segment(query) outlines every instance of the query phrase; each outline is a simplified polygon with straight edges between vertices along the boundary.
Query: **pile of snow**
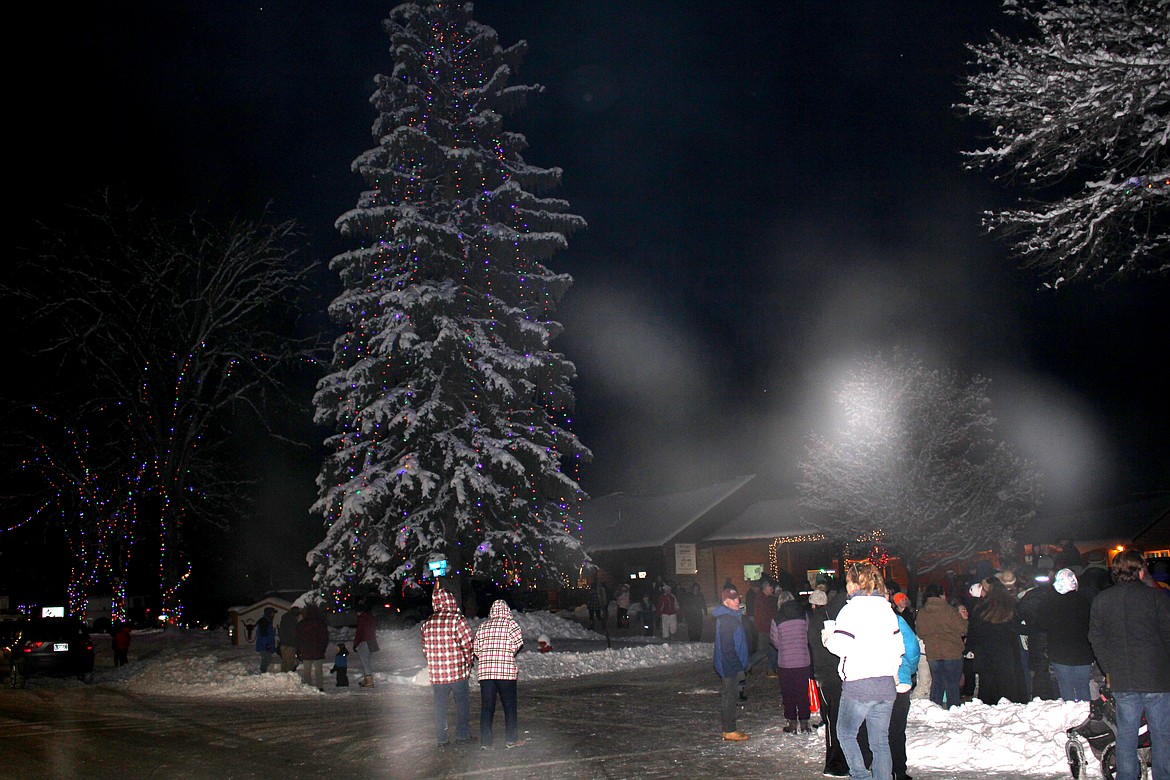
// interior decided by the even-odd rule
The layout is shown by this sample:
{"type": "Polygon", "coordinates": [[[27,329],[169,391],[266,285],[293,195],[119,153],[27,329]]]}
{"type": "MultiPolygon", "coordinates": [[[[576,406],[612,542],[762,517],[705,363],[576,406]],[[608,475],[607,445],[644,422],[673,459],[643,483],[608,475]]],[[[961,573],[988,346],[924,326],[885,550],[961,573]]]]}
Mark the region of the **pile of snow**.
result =
{"type": "MultiPolygon", "coordinates": [[[[912,766],[921,769],[980,771],[990,773],[1014,770],[1021,774],[1068,772],[1065,754],[1066,730],[1082,723],[1089,715],[1089,703],[1033,700],[1030,704],[1013,704],[1005,701],[992,707],[977,700],[947,711],[927,700],[912,700],[907,727],[907,755],[912,766]],[[962,757],[962,764],[956,767],[956,757],[962,757]]],[[[1093,765],[1092,755],[1086,746],[1086,758],[1093,765]]]]}
{"type": "MultiPolygon", "coordinates": [[[[937,771],[969,777],[1002,775],[1057,777],[1067,773],[1064,751],[1066,729],[1081,724],[1089,714],[1087,703],[1037,700],[1025,705],[1002,703],[993,707],[977,701],[947,711],[924,699],[911,702],[907,733],[907,751],[911,770],[937,771]]],[[[258,673],[258,657],[251,645],[233,646],[224,632],[198,631],[148,631],[135,633],[130,651],[131,664],[117,669],[111,667],[108,648],[100,647],[95,682],[123,686],[138,694],[209,698],[290,697],[345,695],[326,673],[325,693],[302,684],[298,673],[279,673],[279,657],[273,656],[268,674],[258,673]]],[[[526,640],[526,650],[517,657],[521,681],[558,679],[677,663],[711,660],[710,643],[663,643],[651,637],[613,637],[607,649],[605,637],[555,613],[514,613],[526,640]],[[536,651],[536,637],[547,634],[555,650],[545,655],[536,651]]],[[[379,684],[428,685],[418,626],[408,629],[378,630],[379,652],[374,655],[375,676],[379,684]]],[[[332,646],[323,665],[329,670],[337,642],[352,643],[353,628],[332,631],[332,646]]],[[[714,676],[696,681],[695,694],[717,698],[717,682],[714,676]]],[[[36,678],[30,683],[39,686],[78,686],[78,681],[36,678]]],[[[822,749],[820,740],[808,740],[809,761],[822,749]]],[[[1091,772],[1097,770],[1091,751],[1085,749],[1091,772]]],[[[350,655],[351,674],[357,667],[356,655],[350,655]]],[[[779,733],[779,713],[774,728],[779,733]]],[[[480,621],[469,621],[474,629],[480,621]]]]}

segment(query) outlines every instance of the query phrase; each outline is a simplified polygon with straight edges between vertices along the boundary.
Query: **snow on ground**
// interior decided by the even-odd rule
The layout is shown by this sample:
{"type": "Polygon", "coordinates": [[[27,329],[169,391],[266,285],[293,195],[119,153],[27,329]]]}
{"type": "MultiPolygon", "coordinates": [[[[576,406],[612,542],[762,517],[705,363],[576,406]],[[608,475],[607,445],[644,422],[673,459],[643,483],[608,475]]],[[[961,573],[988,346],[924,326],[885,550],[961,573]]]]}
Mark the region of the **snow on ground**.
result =
{"type": "MultiPolygon", "coordinates": [[[[914,700],[910,709],[907,746],[911,769],[963,772],[965,777],[981,775],[1058,777],[1068,772],[1064,754],[1065,729],[1080,724],[1088,715],[1087,703],[1033,701],[1026,705],[1005,703],[993,707],[977,701],[946,711],[925,700],[914,700]]],[[[346,690],[335,688],[328,674],[337,642],[351,643],[353,628],[332,630],[332,645],[324,663],[327,678],[325,694],[302,684],[297,673],[279,673],[279,658],[274,656],[268,674],[258,673],[258,658],[251,645],[232,646],[226,634],[219,631],[145,631],[134,634],[130,665],[115,669],[109,663],[108,648],[100,648],[95,682],[125,686],[139,694],[210,698],[338,695],[346,690]]],[[[711,659],[710,643],[664,643],[649,637],[612,637],[612,648],[605,648],[605,637],[555,613],[514,613],[526,640],[526,650],[517,657],[521,681],[554,679],[711,659]],[[555,651],[546,654],[536,653],[536,638],[543,633],[549,637],[555,651]]],[[[428,685],[418,628],[378,630],[379,652],[373,656],[378,684],[428,685]]],[[[35,685],[79,685],[76,681],[37,679],[35,685]]],[[[713,678],[699,693],[715,695],[713,678]]],[[[357,657],[350,653],[351,676],[356,678],[357,657]]],[[[819,740],[810,741],[808,750],[819,752],[819,740]]],[[[1091,752],[1086,750],[1092,771],[1097,771],[1091,752]]],[[[474,630],[479,621],[468,621],[474,630]]],[[[773,730],[779,734],[780,719],[773,730]]]]}

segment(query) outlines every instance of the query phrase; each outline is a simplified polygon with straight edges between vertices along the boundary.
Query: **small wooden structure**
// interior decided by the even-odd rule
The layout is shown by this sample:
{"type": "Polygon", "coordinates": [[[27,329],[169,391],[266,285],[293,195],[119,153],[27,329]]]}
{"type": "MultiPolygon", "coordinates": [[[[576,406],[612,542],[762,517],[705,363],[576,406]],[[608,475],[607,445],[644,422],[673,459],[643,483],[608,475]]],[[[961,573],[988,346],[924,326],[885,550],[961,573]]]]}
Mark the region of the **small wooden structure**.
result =
{"type": "Polygon", "coordinates": [[[270,607],[276,610],[273,620],[274,625],[278,625],[283,614],[292,608],[292,603],[278,597],[268,596],[250,605],[233,607],[228,609],[229,621],[229,631],[233,645],[240,645],[242,636],[244,643],[252,643],[255,638],[253,631],[256,623],[263,615],[265,609],[270,607]]]}

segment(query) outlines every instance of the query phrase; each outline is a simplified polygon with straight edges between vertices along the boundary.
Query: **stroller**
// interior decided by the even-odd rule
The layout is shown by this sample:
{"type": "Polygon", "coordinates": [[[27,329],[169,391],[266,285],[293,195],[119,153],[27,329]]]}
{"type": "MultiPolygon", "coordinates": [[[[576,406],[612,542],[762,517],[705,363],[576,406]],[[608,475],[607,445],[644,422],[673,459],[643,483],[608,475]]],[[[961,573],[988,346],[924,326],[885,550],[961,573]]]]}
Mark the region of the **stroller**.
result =
{"type": "MultiPolygon", "coordinates": [[[[1103,780],[1114,780],[1116,771],[1116,705],[1114,697],[1107,687],[1102,686],[1098,697],[1090,703],[1090,714],[1083,723],[1066,731],[1067,741],[1065,750],[1070,772],[1074,780],[1088,780],[1084,743],[1087,743],[1094,757],[1100,761],[1103,780]]],[[[1143,717],[1138,736],[1138,753],[1141,778],[1145,780],[1149,774],[1151,762],[1149,732],[1143,717]]]]}

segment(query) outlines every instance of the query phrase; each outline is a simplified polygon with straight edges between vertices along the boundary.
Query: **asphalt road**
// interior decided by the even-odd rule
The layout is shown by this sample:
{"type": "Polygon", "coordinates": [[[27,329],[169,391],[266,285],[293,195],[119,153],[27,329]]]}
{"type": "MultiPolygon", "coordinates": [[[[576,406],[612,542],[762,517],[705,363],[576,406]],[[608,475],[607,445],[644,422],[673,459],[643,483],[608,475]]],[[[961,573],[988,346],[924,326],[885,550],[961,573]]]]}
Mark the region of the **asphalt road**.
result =
{"type": "MultiPolygon", "coordinates": [[[[440,751],[434,742],[430,688],[390,685],[326,697],[212,701],[133,696],[119,686],[101,684],[0,691],[0,775],[9,778],[257,778],[268,780],[299,778],[673,778],[733,775],[737,777],[816,777],[820,774],[797,753],[817,753],[809,739],[798,752],[776,750],[778,746],[796,747],[795,737],[780,734],[775,712],[774,680],[757,679],[758,695],[745,705],[741,726],[750,731],[753,724],[772,733],[740,746],[719,739],[716,680],[709,663],[694,663],[520,684],[519,724],[527,745],[509,751],[503,748],[501,711],[497,713],[495,748],[483,751],[477,742],[440,751]]],[[[472,691],[473,733],[477,733],[477,691],[472,691]]]]}
{"type": "MultiPolygon", "coordinates": [[[[502,711],[497,711],[495,748],[483,751],[477,742],[440,750],[435,745],[430,687],[387,684],[318,697],[188,699],[133,695],[115,683],[0,689],[0,779],[86,778],[120,780],[162,778],[297,780],[301,778],[391,778],[466,778],[568,780],[583,778],[693,778],[780,779],[821,778],[823,738],[783,735],[777,680],[752,674],[738,725],[753,737],[746,743],[725,743],[719,735],[717,681],[709,661],[520,683],[518,724],[527,744],[512,750],[503,749],[502,711]]],[[[912,772],[916,780],[987,780],[988,774],[963,772],[959,756],[954,772],[912,772]]],[[[472,690],[472,731],[478,740],[478,690],[472,690]]],[[[997,777],[1018,777],[1024,773],[1005,773],[997,777]]]]}

